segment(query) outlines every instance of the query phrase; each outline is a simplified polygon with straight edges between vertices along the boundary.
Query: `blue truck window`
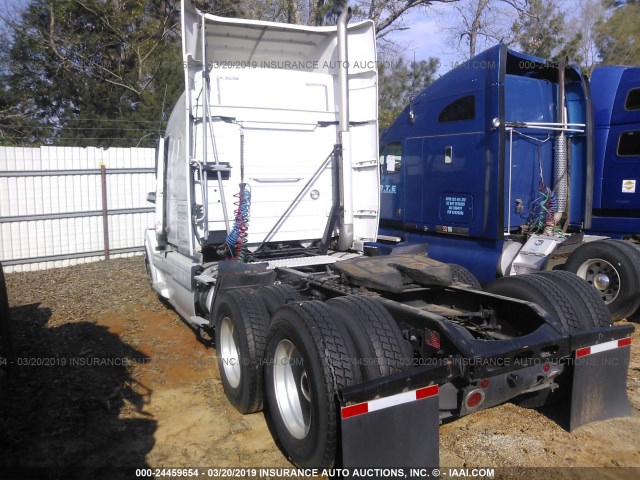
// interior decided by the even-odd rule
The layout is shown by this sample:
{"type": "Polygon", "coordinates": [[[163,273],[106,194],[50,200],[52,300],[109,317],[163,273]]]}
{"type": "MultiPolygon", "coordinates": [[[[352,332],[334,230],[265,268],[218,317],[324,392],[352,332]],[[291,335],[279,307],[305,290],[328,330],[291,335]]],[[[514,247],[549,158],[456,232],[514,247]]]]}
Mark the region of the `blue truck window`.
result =
{"type": "Polygon", "coordinates": [[[449,122],[467,120],[472,120],[475,116],[475,97],[473,95],[460,98],[447,105],[441,112],[438,118],[438,122],[449,122]]]}
{"type": "Polygon", "coordinates": [[[384,158],[384,162],[386,166],[386,173],[399,173],[402,161],[402,142],[395,142],[387,144],[384,158]]]}
{"type": "Polygon", "coordinates": [[[634,88],[628,92],[625,104],[625,109],[629,111],[636,110],[640,110],[640,88],[634,88]]]}
{"type": "Polygon", "coordinates": [[[630,131],[624,132],[620,135],[618,145],[618,149],[617,153],[619,157],[640,156],[640,130],[636,131],[630,131]]]}

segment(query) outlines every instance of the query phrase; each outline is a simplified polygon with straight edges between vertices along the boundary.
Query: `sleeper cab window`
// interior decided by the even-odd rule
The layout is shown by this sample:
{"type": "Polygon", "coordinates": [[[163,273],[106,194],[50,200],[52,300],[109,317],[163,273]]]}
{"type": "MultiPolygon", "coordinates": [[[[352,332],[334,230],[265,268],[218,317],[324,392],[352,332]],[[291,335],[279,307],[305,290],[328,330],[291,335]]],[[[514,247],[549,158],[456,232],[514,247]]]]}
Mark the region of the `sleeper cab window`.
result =
{"type": "Polygon", "coordinates": [[[621,133],[618,143],[617,155],[621,157],[636,157],[640,156],[640,129],[635,131],[628,131],[621,133]]]}
{"type": "Polygon", "coordinates": [[[382,147],[380,161],[383,172],[392,174],[395,173],[399,173],[402,162],[402,142],[393,142],[382,147]]]}
{"type": "Polygon", "coordinates": [[[447,122],[470,120],[475,117],[475,96],[469,95],[458,99],[448,104],[440,113],[438,117],[438,122],[442,123],[447,122]]]}
{"type": "Polygon", "coordinates": [[[625,103],[625,109],[628,111],[640,110],[640,88],[634,88],[629,91],[625,103]]]}

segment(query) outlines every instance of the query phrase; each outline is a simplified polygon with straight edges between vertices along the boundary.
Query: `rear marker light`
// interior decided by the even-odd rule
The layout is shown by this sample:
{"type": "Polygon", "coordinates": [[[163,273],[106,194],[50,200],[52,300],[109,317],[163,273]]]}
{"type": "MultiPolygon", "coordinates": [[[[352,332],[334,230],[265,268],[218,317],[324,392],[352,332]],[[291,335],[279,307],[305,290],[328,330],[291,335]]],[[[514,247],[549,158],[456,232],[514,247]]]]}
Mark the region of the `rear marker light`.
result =
{"type": "Polygon", "coordinates": [[[481,379],[480,386],[481,388],[485,389],[489,386],[490,382],[488,379],[483,379],[482,381],[481,379]]]}
{"type": "Polygon", "coordinates": [[[543,370],[546,374],[547,373],[550,371],[551,367],[549,363],[545,363],[544,365],[543,363],[543,370]]]}
{"type": "Polygon", "coordinates": [[[465,402],[468,409],[474,409],[478,407],[483,403],[484,399],[484,392],[480,390],[472,390],[467,396],[465,402]]]}
{"type": "Polygon", "coordinates": [[[425,345],[439,350],[441,347],[440,337],[438,333],[429,329],[425,329],[424,342],[425,345]]]}
{"type": "Polygon", "coordinates": [[[600,344],[587,347],[581,348],[576,351],[576,358],[579,358],[593,354],[631,345],[631,340],[630,336],[625,338],[611,341],[600,344]]]}

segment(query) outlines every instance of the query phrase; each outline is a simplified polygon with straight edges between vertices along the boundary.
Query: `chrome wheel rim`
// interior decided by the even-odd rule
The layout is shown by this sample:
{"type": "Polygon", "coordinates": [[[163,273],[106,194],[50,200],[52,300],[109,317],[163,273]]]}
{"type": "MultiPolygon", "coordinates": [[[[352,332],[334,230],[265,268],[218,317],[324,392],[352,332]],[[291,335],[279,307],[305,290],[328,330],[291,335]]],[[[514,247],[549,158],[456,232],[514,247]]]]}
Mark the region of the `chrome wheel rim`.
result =
{"type": "Polygon", "coordinates": [[[596,258],[590,259],[582,264],[578,270],[577,274],[595,288],[599,293],[602,299],[608,304],[614,301],[619,296],[621,284],[620,276],[615,266],[605,260],[596,258]]]}
{"type": "Polygon", "coordinates": [[[308,375],[304,367],[303,360],[295,345],[289,340],[284,339],[279,342],[275,350],[273,366],[273,383],[277,405],[283,422],[288,431],[295,439],[304,439],[309,431],[311,423],[311,394],[308,375]]]}
{"type": "Polygon", "coordinates": [[[223,368],[225,376],[230,386],[235,389],[240,385],[241,375],[241,370],[239,349],[234,338],[234,328],[230,318],[226,317],[221,321],[220,332],[220,350],[219,354],[222,359],[223,368]]]}

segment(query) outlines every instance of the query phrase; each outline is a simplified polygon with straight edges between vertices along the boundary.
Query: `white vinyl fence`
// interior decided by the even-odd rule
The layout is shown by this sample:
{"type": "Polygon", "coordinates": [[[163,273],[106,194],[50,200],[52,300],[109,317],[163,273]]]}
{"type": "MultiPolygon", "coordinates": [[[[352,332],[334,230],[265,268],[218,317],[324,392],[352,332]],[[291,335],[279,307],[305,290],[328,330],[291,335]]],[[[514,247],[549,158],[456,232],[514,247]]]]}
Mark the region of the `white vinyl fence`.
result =
{"type": "Polygon", "coordinates": [[[155,149],[144,148],[44,147],[36,148],[0,147],[0,258],[6,272],[37,270],[71,265],[104,259],[106,255],[113,257],[136,255],[143,251],[143,232],[154,225],[153,205],[146,202],[148,192],[155,190],[155,149]],[[103,205],[103,181],[105,188],[107,205],[103,205]],[[109,226],[105,235],[104,223],[109,226]]]}

